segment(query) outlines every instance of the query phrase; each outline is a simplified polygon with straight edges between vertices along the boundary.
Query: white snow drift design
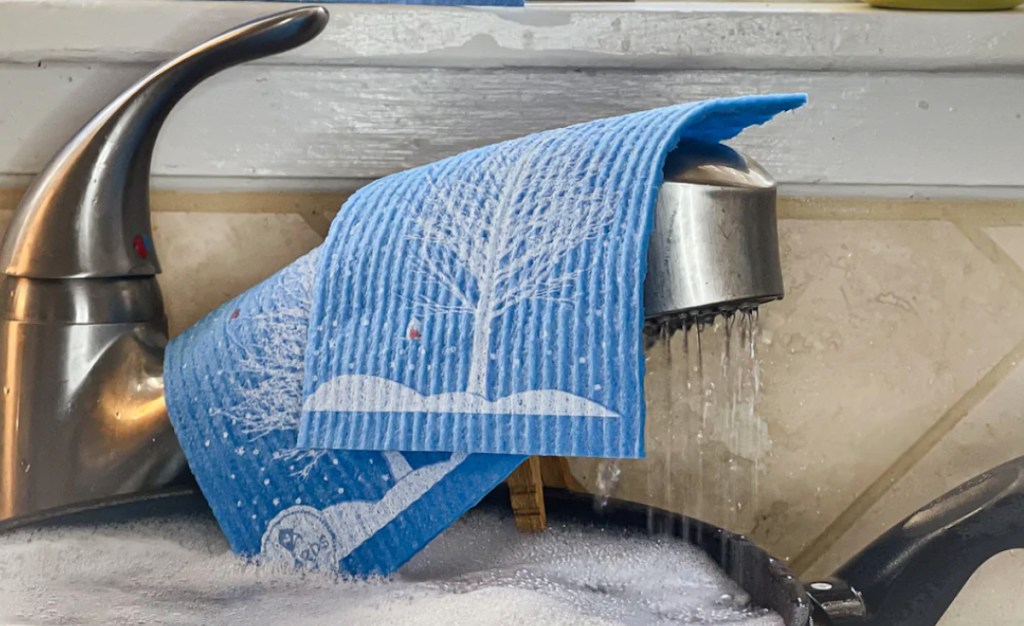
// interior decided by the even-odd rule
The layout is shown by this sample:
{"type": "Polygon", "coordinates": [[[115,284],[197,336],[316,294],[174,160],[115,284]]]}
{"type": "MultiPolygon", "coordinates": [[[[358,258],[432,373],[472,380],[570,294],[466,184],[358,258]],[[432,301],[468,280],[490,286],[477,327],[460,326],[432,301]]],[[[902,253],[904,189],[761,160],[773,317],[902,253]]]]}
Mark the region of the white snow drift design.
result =
{"type": "Polygon", "coordinates": [[[455,392],[427,396],[392,380],[373,376],[357,375],[341,375],[320,386],[304,403],[304,411],[358,412],[363,413],[387,412],[402,413],[409,412],[554,416],[574,416],[618,419],[619,415],[588,399],[557,390],[532,390],[514,394],[492,401],[473,393],[455,392]]]}
{"type": "Polygon", "coordinates": [[[270,522],[262,538],[261,557],[268,561],[284,563],[302,569],[329,571],[336,569],[337,564],[394,520],[428,492],[467,458],[467,454],[454,454],[447,460],[413,470],[402,454],[395,452],[383,452],[394,486],[379,500],[361,500],[341,502],[320,510],[306,505],[296,505],[281,511],[270,522]]]}

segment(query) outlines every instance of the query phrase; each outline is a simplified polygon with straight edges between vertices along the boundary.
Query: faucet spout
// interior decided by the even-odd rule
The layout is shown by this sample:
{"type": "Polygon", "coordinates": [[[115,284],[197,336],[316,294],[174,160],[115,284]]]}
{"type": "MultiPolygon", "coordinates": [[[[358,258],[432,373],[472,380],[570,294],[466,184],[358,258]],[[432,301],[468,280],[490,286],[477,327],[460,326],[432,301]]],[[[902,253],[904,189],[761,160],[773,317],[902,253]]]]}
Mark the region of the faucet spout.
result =
{"type": "Polygon", "coordinates": [[[784,297],[777,228],[775,182],[756,162],[723,145],[683,141],[669,157],[664,168],[665,180],[659,192],[648,252],[648,271],[644,285],[645,317],[649,320],[668,318],[686,321],[707,319],[719,314],[755,308],[766,302],[784,297]]]}
{"type": "Polygon", "coordinates": [[[159,264],[152,243],[149,202],[149,177],[153,149],[161,126],[175,104],[201,81],[233,65],[288,50],[313,39],[324,27],[329,16],[323,7],[303,7],[268,16],[232,29],[157,67],[94,116],[40,173],[21,200],[0,252],[0,269],[9,276],[40,278],[127,277],[159,274],[159,264]]]}

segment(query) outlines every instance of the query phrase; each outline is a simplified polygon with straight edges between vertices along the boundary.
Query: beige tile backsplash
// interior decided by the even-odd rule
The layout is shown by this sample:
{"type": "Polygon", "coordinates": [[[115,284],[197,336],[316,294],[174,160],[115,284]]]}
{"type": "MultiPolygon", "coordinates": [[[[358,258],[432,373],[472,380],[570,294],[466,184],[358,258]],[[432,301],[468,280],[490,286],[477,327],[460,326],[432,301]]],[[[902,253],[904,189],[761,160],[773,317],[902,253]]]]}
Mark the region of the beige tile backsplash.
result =
{"type": "Polygon", "coordinates": [[[209,213],[157,212],[153,217],[154,240],[164,272],[158,277],[165,296],[165,303],[171,334],[176,335],[200,319],[214,308],[271,275],[320,243],[322,239],[300,216],[293,213],[209,213]]]}
{"type": "MultiPolygon", "coordinates": [[[[710,507],[701,493],[677,493],[663,485],[664,459],[629,465],[617,495],[690,511],[698,501],[710,522],[727,522],[810,575],[825,575],[894,522],[966,478],[1024,451],[1024,203],[831,199],[783,199],[780,232],[787,298],[761,308],[759,349],[763,386],[758,412],[767,425],[771,444],[761,464],[757,502],[747,502],[741,515],[710,507]],[[644,467],[659,468],[649,477],[644,467]]],[[[340,199],[327,194],[224,194],[156,193],[155,238],[165,273],[161,276],[173,333],[177,333],[220,304],[319,244],[340,199]]],[[[946,616],[944,626],[979,623],[978,607],[996,607],[987,623],[1023,623],[1024,557],[1012,552],[988,563],[946,616]]],[[[572,462],[573,471],[585,485],[594,485],[596,462],[582,458],[572,462]]],[[[6,224],[18,193],[0,191],[0,219],[6,224]]],[[[650,430],[686,432],[683,425],[659,422],[650,430]]],[[[671,376],[654,358],[650,376],[671,376]]],[[[668,473],[674,477],[687,471],[686,461],[668,473]]]]}

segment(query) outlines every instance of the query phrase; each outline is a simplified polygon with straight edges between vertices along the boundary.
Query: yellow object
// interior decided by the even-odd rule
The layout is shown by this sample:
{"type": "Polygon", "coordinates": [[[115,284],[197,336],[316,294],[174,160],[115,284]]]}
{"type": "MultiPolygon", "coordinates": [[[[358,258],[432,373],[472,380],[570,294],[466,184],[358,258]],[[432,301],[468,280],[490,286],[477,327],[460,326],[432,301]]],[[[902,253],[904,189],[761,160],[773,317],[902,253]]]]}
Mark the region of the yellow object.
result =
{"type": "Polygon", "coordinates": [[[961,11],[1002,10],[1011,9],[1021,4],[1021,0],[864,0],[869,4],[877,7],[888,8],[922,10],[961,11]]]}

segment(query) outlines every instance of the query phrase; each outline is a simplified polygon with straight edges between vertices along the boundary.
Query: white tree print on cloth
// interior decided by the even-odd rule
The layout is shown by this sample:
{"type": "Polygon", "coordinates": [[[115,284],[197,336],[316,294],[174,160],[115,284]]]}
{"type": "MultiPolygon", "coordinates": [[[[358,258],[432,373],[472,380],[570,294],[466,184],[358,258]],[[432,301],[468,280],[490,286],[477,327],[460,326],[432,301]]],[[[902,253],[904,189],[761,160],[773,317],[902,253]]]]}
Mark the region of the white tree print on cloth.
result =
{"type": "Polygon", "coordinates": [[[470,366],[466,392],[486,398],[492,334],[496,321],[513,307],[529,300],[547,300],[573,304],[572,288],[587,265],[565,269],[562,264],[570,253],[597,236],[613,221],[618,195],[592,186],[593,175],[587,171],[572,176],[571,142],[560,146],[559,154],[544,150],[558,141],[557,132],[516,149],[497,150],[488,158],[478,182],[448,181],[434,185],[434,192],[414,215],[415,230],[412,237],[421,241],[421,271],[427,280],[441,286],[446,298],[419,296],[415,303],[430,312],[472,314],[473,324],[470,366]]]}
{"type": "MultiPolygon", "coordinates": [[[[595,158],[580,167],[573,141],[564,137],[569,131],[553,131],[531,141],[501,146],[464,178],[433,181],[428,198],[412,212],[409,238],[420,243],[416,263],[419,279],[410,285],[416,294],[406,298],[423,314],[472,316],[472,334],[466,391],[425,396],[393,380],[369,375],[343,374],[320,385],[304,404],[306,411],[381,412],[409,412],[600,417],[616,419],[619,415],[588,399],[558,390],[530,390],[491,401],[488,386],[493,331],[499,319],[514,307],[528,301],[551,301],[571,306],[579,295],[573,291],[582,273],[591,268],[593,260],[572,258],[584,243],[599,238],[614,221],[622,194],[593,184],[605,167],[595,158]]],[[[406,332],[420,334],[419,319],[406,332]]]]}
{"type": "Polygon", "coordinates": [[[467,454],[453,454],[449,459],[413,470],[402,454],[397,452],[383,452],[393,485],[380,500],[359,500],[339,502],[323,509],[302,505],[293,506],[279,512],[269,523],[261,541],[261,557],[267,561],[284,563],[302,569],[336,571],[339,562],[394,520],[428,492],[467,458],[467,454]]]}
{"type": "Polygon", "coordinates": [[[227,338],[244,352],[237,365],[242,378],[250,377],[257,382],[253,385],[245,385],[240,388],[241,401],[232,407],[212,409],[212,415],[225,417],[238,427],[240,432],[255,440],[271,434],[282,434],[291,438],[292,447],[274,450],[272,459],[287,463],[292,474],[303,478],[307,477],[327,451],[294,448],[299,426],[303,381],[303,369],[317,253],[313,252],[297,261],[292,280],[281,281],[262,308],[266,313],[243,317],[236,311],[229,316],[227,338]]]}

